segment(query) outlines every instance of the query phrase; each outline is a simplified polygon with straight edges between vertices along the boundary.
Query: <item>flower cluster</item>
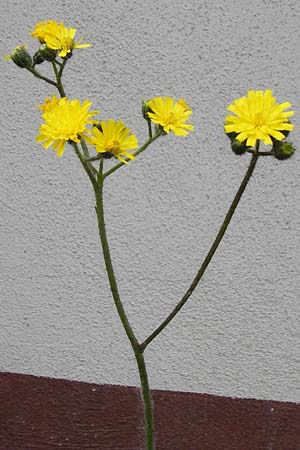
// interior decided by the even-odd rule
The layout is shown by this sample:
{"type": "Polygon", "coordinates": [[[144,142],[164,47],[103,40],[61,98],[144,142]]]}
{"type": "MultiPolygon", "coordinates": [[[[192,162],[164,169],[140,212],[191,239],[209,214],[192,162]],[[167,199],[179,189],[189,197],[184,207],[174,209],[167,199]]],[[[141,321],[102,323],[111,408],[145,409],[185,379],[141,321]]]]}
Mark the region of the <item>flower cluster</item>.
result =
{"type": "MultiPolygon", "coordinates": [[[[86,100],[81,104],[78,99],[70,100],[65,97],[60,99],[53,95],[52,98],[46,98],[44,104],[37,106],[42,112],[44,122],[40,127],[40,132],[36,139],[46,149],[52,146],[58,156],[62,156],[64,152],[66,143],[79,143],[82,138],[93,146],[98,153],[102,153],[104,157],[113,156],[124,163],[128,163],[125,159],[132,160],[136,157],[127,151],[138,147],[138,141],[136,137],[126,125],[121,121],[116,121],[112,119],[105,121],[98,121],[92,118],[100,111],[89,111],[91,104],[90,100],[86,100]],[[88,129],[88,125],[93,125],[92,129],[88,129]]],[[[183,128],[192,129],[192,126],[184,123],[186,119],[185,111],[189,108],[188,113],[190,116],[191,110],[182,99],[176,103],[172,103],[174,113],[166,124],[165,119],[170,111],[170,98],[158,97],[148,102],[153,108],[153,113],[148,113],[150,117],[154,116],[153,122],[160,125],[166,133],[172,129],[175,134],[187,135],[187,132],[183,128]],[[156,110],[155,105],[160,104],[160,109],[156,110]]]]}
{"type": "MultiPolygon", "coordinates": [[[[36,139],[46,149],[52,147],[58,156],[62,156],[65,149],[66,143],[76,144],[86,142],[94,147],[96,152],[104,158],[114,157],[125,163],[136,158],[129,150],[138,148],[138,138],[125,125],[123,121],[111,119],[98,121],[93,118],[99,111],[89,111],[92,104],[90,100],[86,100],[82,103],[77,99],[70,99],[65,96],[61,81],[64,66],[72,54],[73,49],[86,48],[91,44],[82,44],[80,40],[75,42],[76,28],[66,28],[63,22],[59,23],[54,20],[47,20],[36,24],[30,35],[39,41],[41,47],[31,58],[25,46],[19,46],[5,59],[12,59],[20,68],[26,68],[39,78],[57,87],[61,96],[60,100],[54,95],[50,98],[46,98],[43,104],[37,107],[42,111],[44,122],[40,127],[40,131],[36,139]],[[56,81],[46,78],[35,69],[36,65],[46,61],[51,62],[55,73],[56,81]],[[62,58],[63,62],[56,61],[57,56],[62,58]]],[[[175,135],[185,136],[193,129],[193,125],[186,123],[192,113],[191,109],[183,99],[176,100],[170,97],[155,97],[145,102],[146,108],[144,115],[150,126],[148,146],[152,138],[152,132],[151,123],[155,124],[156,128],[155,138],[162,134],[167,134],[173,131],[175,135]]]]}
{"type": "Polygon", "coordinates": [[[57,55],[63,59],[71,58],[73,49],[85,48],[90,47],[89,43],[81,44],[82,38],[75,42],[76,28],[68,28],[62,23],[58,23],[53,20],[48,20],[35,25],[34,29],[31,33],[31,36],[38,39],[40,46],[37,52],[31,57],[28,52],[26,46],[20,45],[15,48],[10,55],[8,55],[3,59],[7,60],[11,59],[14,63],[20,67],[29,69],[45,61],[53,61],[56,59],[57,55]]]}
{"type": "MultiPolygon", "coordinates": [[[[44,104],[39,106],[44,122],[40,127],[40,131],[36,139],[46,148],[52,147],[59,157],[63,155],[66,143],[76,144],[85,141],[92,146],[96,152],[104,158],[114,157],[125,163],[132,159],[158,137],[172,132],[177,136],[187,136],[195,127],[188,122],[192,113],[192,109],[183,98],[175,99],[168,96],[159,96],[143,101],[143,116],[147,120],[149,129],[149,140],[135,154],[128,152],[138,147],[137,137],[125,125],[123,121],[111,119],[98,121],[93,118],[99,111],[89,111],[92,104],[90,100],[84,100],[82,104],[78,99],[70,99],[65,96],[61,81],[62,72],[67,61],[72,55],[74,49],[90,47],[89,43],[81,44],[81,38],[75,42],[76,28],[67,28],[63,22],[59,23],[54,20],[48,20],[36,24],[30,35],[41,43],[39,49],[31,58],[26,47],[20,44],[6,59],[11,59],[19,67],[28,69],[36,76],[57,87],[61,96],[60,100],[54,95],[50,98],[46,98],[44,104]],[[45,61],[51,61],[57,82],[48,79],[35,70],[35,65],[45,61]],[[155,134],[152,138],[152,124],[154,124],[155,134]],[[56,61],[57,56],[62,58],[63,62],[56,61]]],[[[289,119],[295,113],[288,109],[292,105],[288,102],[278,103],[271,90],[249,90],[246,96],[236,99],[226,108],[234,115],[227,115],[224,127],[225,132],[231,140],[231,148],[235,153],[240,155],[247,152],[258,152],[259,142],[273,146],[270,153],[279,159],[286,159],[294,153],[294,147],[288,142],[283,142],[294,126],[289,119]],[[255,150],[250,149],[255,146],[255,150]]]]}
{"type": "Polygon", "coordinates": [[[73,49],[86,48],[90,46],[90,44],[81,44],[82,37],[78,42],[75,42],[76,28],[68,28],[62,23],[58,24],[55,20],[49,20],[47,21],[38,23],[35,27],[31,34],[32,37],[36,37],[41,44],[45,44],[48,48],[59,52],[58,54],[62,59],[71,55],[73,49]]]}

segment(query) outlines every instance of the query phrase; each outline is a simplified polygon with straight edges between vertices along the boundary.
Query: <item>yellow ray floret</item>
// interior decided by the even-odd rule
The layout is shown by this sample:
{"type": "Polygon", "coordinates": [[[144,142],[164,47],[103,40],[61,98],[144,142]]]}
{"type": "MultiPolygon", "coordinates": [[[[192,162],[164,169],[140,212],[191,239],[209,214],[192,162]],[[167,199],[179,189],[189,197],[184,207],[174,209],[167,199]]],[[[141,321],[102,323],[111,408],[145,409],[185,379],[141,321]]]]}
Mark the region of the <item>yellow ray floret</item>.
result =
{"type": "Polygon", "coordinates": [[[75,38],[76,30],[75,28],[67,28],[61,23],[56,33],[55,34],[51,33],[44,35],[45,42],[48,48],[59,51],[59,56],[63,58],[72,52],[73,49],[86,48],[90,46],[90,44],[81,44],[81,37],[78,42],[75,42],[75,38]]]}
{"type": "Polygon", "coordinates": [[[45,122],[40,127],[40,133],[36,138],[37,142],[43,143],[43,148],[48,149],[51,145],[59,157],[62,156],[65,148],[65,144],[69,141],[77,143],[80,142],[80,138],[88,139],[88,135],[91,130],[87,128],[89,124],[94,125],[97,121],[91,118],[100,111],[88,111],[92,103],[88,100],[85,100],[81,105],[78,99],[70,100],[66,98],[58,99],[53,95],[52,99],[46,99],[44,104],[40,107],[44,113],[42,116],[45,122]]]}
{"type": "Polygon", "coordinates": [[[31,33],[31,37],[37,37],[41,44],[45,43],[45,39],[46,35],[50,35],[55,36],[60,33],[60,28],[64,26],[63,23],[59,24],[55,21],[54,20],[50,20],[46,21],[40,22],[35,25],[34,29],[31,33]]]}
{"type": "Polygon", "coordinates": [[[52,98],[47,98],[45,99],[43,104],[42,105],[38,105],[37,108],[41,110],[43,113],[47,112],[53,108],[56,108],[59,104],[60,99],[58,98],[54,95],[52,95],[52,98]]]}
{"type": "Polygon", "coordinates": [[[115,122],[112,118],[107,121],[101,121],[98,126],[92,129],[93,136],[90,137],[90,142],[95,146],[95,150],[100,153],[109,153],[124,163],[128,162],[123,158],[125,157],[131,160],[135,159],[135,156],[126,150],[134,149],[138,147],[138,141],[135,135],[131,134],[131,130],[125,127],[125,124],[121,121],[115,122]]]}
{"type": "Polygon", "coordinates": [[[244,96],[236,100],[226,108],[236,116],[226,116],[226,123],[224,127],[226,133],[237,133],[236,139],[242,142],[246,142],[246,145],[252,147],[255,145],[257,140],[261,140],[266,144],[273,144],[272,137],[279,141],[284,140],[285,134],[281,131],[289,131],[293,129],[294,125],[290,123],[288,118],[294,115],[294,111],[283,111],[291,106],[290,102],[285,102],[281,104],[277,103],[275,98],[271,90],[259,91],[249,90],[246,97],[244,96]]]}
{"type": "Polygon", "coordinates": [[[156,97],[146,102],[149,109],[148,116],[153,123],[160,125],[163,129],[165,133],[169,133],[171,130],[176,135],[186,136],[188,134],[188,130],[194,130],[194,125],[185,123],[189,118],[192,113],[191,108],[187,104],[184,99],[179,99],[176,103],[172,97],[156,97]]]}

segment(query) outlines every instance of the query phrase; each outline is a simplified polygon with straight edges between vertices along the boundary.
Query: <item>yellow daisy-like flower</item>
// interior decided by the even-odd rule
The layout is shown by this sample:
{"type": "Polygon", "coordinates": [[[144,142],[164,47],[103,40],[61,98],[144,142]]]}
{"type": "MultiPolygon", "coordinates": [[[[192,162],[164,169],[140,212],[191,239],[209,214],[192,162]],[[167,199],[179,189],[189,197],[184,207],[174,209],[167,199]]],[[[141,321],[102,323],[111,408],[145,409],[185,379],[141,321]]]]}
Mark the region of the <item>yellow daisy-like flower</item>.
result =
{"type": "Polygon", "coordinates": [[[290,123],[288,118],[294,115],[294,111],[283,111],[291,106],[290,102],[285,102],[281,104],[276,103],[276,99],[273,95],[272,90],[260,91],[249,90],[247,95],[236,100],[226,108],[236,116],[226,116],[226,123],[224,127],[226,133],[237,133],[236,139],[241,142],[246,141],[246,145],[252,147],[255,145],[257,140],[261,140],[266,144],[273,144],[271,137],[279,141],[284,140],[285,134],[281,131],[289,131],[293,129],[294,125],[290,123]]]}
{"type": "Polygon", "coordinates": [[[51,33],[45,34],[44,38],[46,44],[48,48],[59,51],[59,56],[63,58],[72,52],[73,49],[84,48],[90,47],[90,44],[80,44],[82,37],[76,44],[74,38],[75,38],[76,30],[75,28],[67,28],[61,23],[58,29],[55,34],[51,33]]]}
{"type": "Polygon", "coordinates": [[[90,138],[90,142],[95,146],[95,150],[99,153],[109,153],[122,162],[127,164],[127,161],[123,158],[126,157],[131,160],[135,159],[135,156],[127,151],[138,147],[138,141],[135,135],[131,134],[131,130],[125,127],[125,124],[121,121],[115,122],[112,118],[107,121],[101,121],[98,125],[98,127],[93,127],[92,131],[93,135],[90,138]]]}
{"type": "Polygon", "coordinates": [[[45,123],[40,126],[40,133],[36,138],[37,142],[43,142],[43,148],[48,149],[51,145],[58,156],[62,156],[64,151],[65,145],[68,141],[79,143],[81,138],[89,140],[88,135],[91,131],[86,127],[90,124],[94,125],[97,121],[91,118],[100,111],[88,111],[92,103],[88,100],[85,100],[81,105],[78,99],[69,100],[65,97],[59,100],[53,95],[52,100],[47,99],[41,108],[44,112],[42,116],[45,121],[45,123]]]}
{"type": "Polygon", "coordinates": [[[172,97],[156,97],[146,102],[150,111],[147,114],[153,123],[158,124],[163,128],[164,132],[168,133],[172,130],[176,136],[177,135],[185,136],[188,134],[188,130],[194,130],[194,125],[185,123],[189,118],[192,112],[191,108],[187,105],[184,99],[179,99],[176,103],[172,97]]]}
{"type": "Polygon", "coordinates": [[[58,34],[61,26],[64,26],[63,23],[59,24],[56,21],[52,20],[47,20],[49,21],[40,22],[36,24],[34,29],[31,33],[32,38],[33,37],[37,37],[41,44],[45,43],[45,39],[46,35],[52,35],[54,36],[58,34]]]}

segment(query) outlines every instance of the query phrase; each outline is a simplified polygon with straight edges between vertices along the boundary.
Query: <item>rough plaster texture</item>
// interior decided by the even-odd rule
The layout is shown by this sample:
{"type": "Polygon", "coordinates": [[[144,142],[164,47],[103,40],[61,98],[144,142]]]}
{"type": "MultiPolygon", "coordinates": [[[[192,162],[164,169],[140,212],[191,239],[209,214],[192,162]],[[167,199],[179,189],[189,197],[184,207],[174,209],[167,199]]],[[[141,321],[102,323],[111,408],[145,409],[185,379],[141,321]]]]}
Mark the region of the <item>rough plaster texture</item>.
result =
{"type": "MultiPolygon", "coordinates": [[[[78,0],[2,2],[1,53],[6,54],[19,43],[27,42],[32,53],[36,48],[28,33],[37,21],[53,18],[75,27],[93,47],[75,52],[64,77],[68,96],[92,99],[104,118],[124,119],[143,142],[148,132],[140,113],[141,100],[157,95],[185,97],[192,107],[195,132],[185,139],[169,135],[157,142],[136,161],[112,176],[107,182],[105,196],[108,234],[121,294],[130,319],[141,340],[157,326],[183,294],[205,256],[250,160],[232,154],[222,128],[227,105],[248,90],[272,88],[279,101],[290,100],[295,109],[293,140],[299,148],[299,78],[300,2],[283,0],[173,1],[78,0]]],[[[34,139],[40,123],[40,115],[35,105],[54,92],[51,88],[10,63],[2,63],[1,78],[2,93],[1,210],[1,259],[0,370],[104,383],[139,385],[134,360],[111,299],[99,245],[92,192],[84,173],[70,149],[59,160],[52,151],[44,152],[34,139]]],[[[146,354],[151,385],[157,388],[300,402],[300,338],[299,211],[300,157],[297,153],[293,159],[283,162],[262,158],[226,235],[200,286],[174,322],[149,348],[146,354]]]]}

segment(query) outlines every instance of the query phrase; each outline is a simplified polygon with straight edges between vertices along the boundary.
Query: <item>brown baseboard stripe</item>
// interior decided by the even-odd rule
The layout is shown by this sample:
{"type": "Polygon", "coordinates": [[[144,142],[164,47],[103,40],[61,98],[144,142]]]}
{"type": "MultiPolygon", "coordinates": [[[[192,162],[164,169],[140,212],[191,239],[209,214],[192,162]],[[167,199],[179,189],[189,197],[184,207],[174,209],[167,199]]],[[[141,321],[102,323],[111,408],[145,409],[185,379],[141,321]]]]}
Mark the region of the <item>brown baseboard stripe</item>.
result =
{"type": "MultiPolygon", "coordinates": [[[[138,388],[125,386],[101,385],[11,373],[0,373],[0,450],[144,450],[143,409],[138,388]]],[[[205,394],[154,390],[153,394],[155,414],[156,442],[157,450],[300,450],[300,404],[250,399],[235,399],[205,394]]]]}

